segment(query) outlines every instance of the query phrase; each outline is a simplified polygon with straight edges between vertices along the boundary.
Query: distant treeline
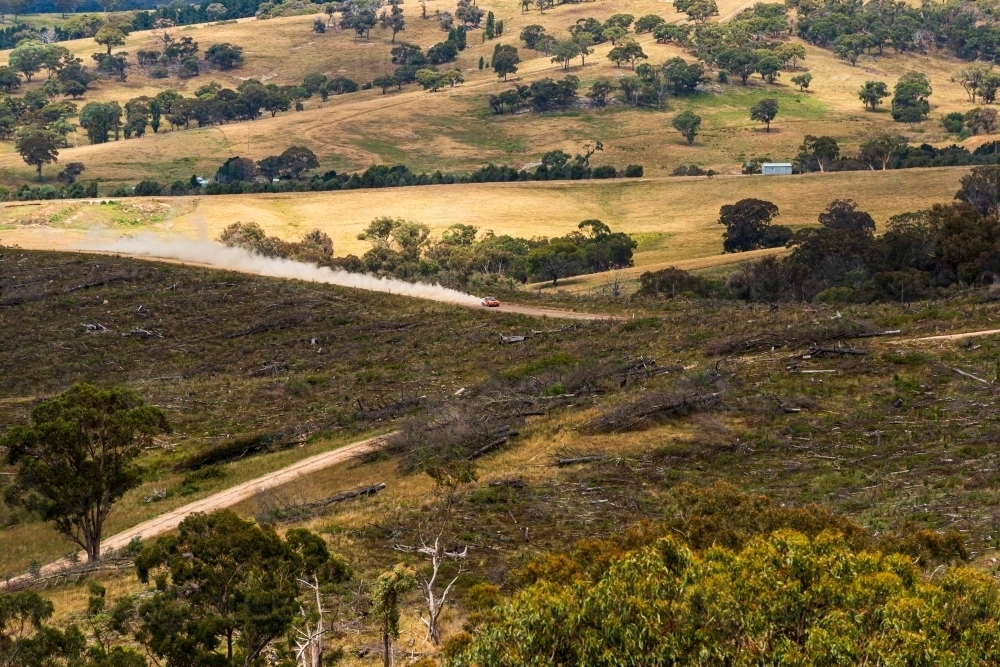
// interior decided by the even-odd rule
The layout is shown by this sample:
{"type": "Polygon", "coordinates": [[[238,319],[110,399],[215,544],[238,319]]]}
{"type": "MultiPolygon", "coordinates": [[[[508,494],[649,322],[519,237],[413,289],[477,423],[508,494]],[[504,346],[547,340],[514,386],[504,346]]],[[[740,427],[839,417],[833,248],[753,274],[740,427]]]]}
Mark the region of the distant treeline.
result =
{"type": "Polygon", "coordinates": [[[12,49],[23,39],[34,30],[28,25],[23,23],[19,23],[0,30],[0,50],[7,50],[12,49]]]}
{"type": "MultiPolygon", "coordinates": [[[[240,157],[231,158],[219,168],[214,180],[206,182],[196,176],[166,185],[154,180],[143,180],[134,186],[123,184],[114,187],[106,196],[117,197],[146,196],[180,196],[194,194],[219,195],[327,191],[450,184],[525,181],[637,178],[643,176],[643,165],[629,165],[621,171],[610,165],[591,167],[583,156],[573,158],[561,151],[552,151],[542,156],[541,162],[532,171],[490,164],[469,174],[444,173],[439,170],[432,173],[416,173],[404,165],[391,166],[373,165],[362,172],[348,173],[331,170],[300,181],[300,174],[318,166],[315,155],[308,149],[293,146],[280,155],[267,157],[257,163],[240,157]]],[[[97,181],[91,181],[87,186],[77,183],[64,187],[25,184],[14,190],[0,186],[0,201],[23,201],[99,197],[97,181]]]]}
{"type": "MultiPolygon", "coordinates": [[[[885,233],[875,236],[875,220],[849,200],[834,200],[819,217],[819,226],[798,230],[788,241],[789,254],[745,263],[725,280],[706,279],[673,268],[642,274],[639,295],[671,297],[684,294],[708,298],[735,298],[761,302],[792,301],[857,302],[894,301],[905,302],[948,295],[970,286],[996,284],[1000,277],[1000,166],[978,166],[960,180],[962,186],[951,204],[937,204],[929,209],[892,216],[885,233]]],[[[767,247],[778,208],[770,202],[744,200],[723,208],[720,223],[726,225],[726,251],[741,251],[767,247]]]]}
{"type": "Polygon", "coordinates": [[[416,173],[404,165],[374,165],[362,172],[348,173],[331,170],[307,179],[301,178],[302,173],[316,168],[319,164],[314,154],[307,148],[293,146],[278,156],[270,156],[256,162],[240,157],[230,158],[217,172],[213,180],[206,183],[195,177],[187,181],[180,180],[168,185],[148,180],[135,186],[121,185],[111,190],[111,196],[185,195],[194,192],[210,195],[219,195],[325,191],[450,184],[522,181],[571,180],[623,178],[637,178],[643,175],[643,165],[629,165],[622,171],[611,165],[591,167],[588,160],[594,149],[588,149],[587,154],[574,157],[560,150],[550,151],[542,156],[539,164],[531,170],[490,164],[469,174],[446,173],[441,171],[416,173]]]}
{"type": "MultiPolygon", "coordinates": [[[[1000,163],[1000,141],[989,141],[971,151],[966,147],[954,144],[941,149],[925,143],[918,146],[910,146],[905,136],[884,134],[875,137],[862,144],[857,155],[842,155],[837,141],[832,137],[806,135],[793,164],[795,173],[857,171],[957,166],[990,165],[1000,163]]],[[[760,174],[762,163],[773,162],[769,157],[757,157],[747,162],[743,169],[743,174],[760,174]]],[[[694,165],[676,168],[671,176],[699,176],[707,173],[694,165]]]]}
{"type": "MultiPolygon", "coordinates": [[[[131,30],[148,30],[161,27],[181,26],[220,20],[230,20],[255,16],[260,4],[259,0],[204,0],[197,4],[172,3],[159,5],[153,9],[135,11],[131,25],[131,30]],[[208,6],[215,3],[223,5],[227,10],[222,16],[210,15],[207,11],[208,6]]],[[[57,41],[64,41],[87,36],[57,25],[54,29],[54,34],[57,41]]],[[[13,48],[14,44],[7,46],[0,40],[0,46],[5,49],[13,48]]]]}

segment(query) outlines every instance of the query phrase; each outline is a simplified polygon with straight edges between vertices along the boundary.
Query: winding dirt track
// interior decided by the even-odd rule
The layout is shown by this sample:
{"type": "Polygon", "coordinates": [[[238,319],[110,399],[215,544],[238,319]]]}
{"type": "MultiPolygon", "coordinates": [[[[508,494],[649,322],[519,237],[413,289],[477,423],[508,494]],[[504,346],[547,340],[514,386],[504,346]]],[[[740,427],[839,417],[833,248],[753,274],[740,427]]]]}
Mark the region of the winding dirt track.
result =
{"type": "MultiPolygon", "coordinates": [[[[483,311],[525,315],[535,317],[544,317],[558,319],[592,321],[596,320],[621,319],[614,315],[572,311],[511,304],[503,304],[499,307],[487,308],[476,306],[469,306],[447,301],[441,301],[455,306],[477,308],[483,311]]],[[[107,251],[85,250],[75,250],[78,252],[125,257],[147,261],[175,264],[217,270],[240,271],[240,269],[231,267],[223,267],[207,263],[194,262],[172,258],[157,257],[149,255],[132,254],[107,251]]],[[[255,272],[247,272],[257,276],[255,272]]],[[[409,298],[422,298],[414,296],[409,298]]]]}
{"type": "MultiPolygon", "coordinates": [[[[304,475],[321,470],[378,448],[387,436],[383,435],[370,438],[312,456],[281,469],[235,486],[167,512],[137,525],[102,541],[102,551],[122,548],[137,536],[146,539],[174,530],[188,515],[197,512],[209,512],[230,507],[249,499],[261,491],[291,482],[304,475]]],[[[42,567],[41,576],[55,574],[71,565],[69,559],[62,559],[42,567]]],[[[24,575],[9,580],[12,585],[32,575],[24,575]]],[[[0,590],[7,585],[0,584],[0,590]]]]}
{"type": "Polygon", "coordinates": [[[286,467],[211,495],[155,517],[104,540],[102,544],[102,549],[120,549],[136,537],[148,538],[175,529],[185,517],[196,512],[208,512],[233,506],[251,498],[259,492],[291,482],[303,475],[323,469],[378,448],[387,436],[376,436],[306,458],[286,467]]]}

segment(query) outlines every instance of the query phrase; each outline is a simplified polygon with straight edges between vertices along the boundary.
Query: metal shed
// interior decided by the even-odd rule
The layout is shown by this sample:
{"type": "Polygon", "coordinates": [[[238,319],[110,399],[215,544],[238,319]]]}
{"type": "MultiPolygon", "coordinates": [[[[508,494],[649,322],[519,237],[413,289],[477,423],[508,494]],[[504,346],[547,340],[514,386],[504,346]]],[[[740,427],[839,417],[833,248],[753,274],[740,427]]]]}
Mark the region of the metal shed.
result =
{"type": "Polygon", "coordinates": [[[792,163],[763,163],[761,166],[761,173],[764,175],[792,175],[792,163]]]}

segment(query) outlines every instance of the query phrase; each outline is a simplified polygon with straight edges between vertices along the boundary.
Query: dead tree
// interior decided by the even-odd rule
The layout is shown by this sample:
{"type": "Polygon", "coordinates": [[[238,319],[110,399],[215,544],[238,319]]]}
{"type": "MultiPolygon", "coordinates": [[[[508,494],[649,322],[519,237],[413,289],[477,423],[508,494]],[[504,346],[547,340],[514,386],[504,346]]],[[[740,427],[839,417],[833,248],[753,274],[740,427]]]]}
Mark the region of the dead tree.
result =
{"type": "Polygon", "coordinates": [[[318,579],[314,573],[312,582],[299,579],[298,583],[314,591],[316,608],[315,627],[310,622],[310,617],[305,608],[301,606],[301,612],[304,619],[304,629],[297,629],[296,648],[296,659],[300,667],[323,667],[323,639],[325,632],[323,615],[326,613],[323,607],[318,579]]]}
{"type": "Polygon", "coordinates": [[[420,618],[427,628],[427,636],[424,641],[429,637],[435,645],[440,645],[440,634],[438,626],[438,620],[446,602],[451,589],[465,569],[460,565],[457,574],[446,586],[440,596],[436,596],[434,588],[440,568],[445,559],[463,559],[467,557],[468,547],[460,552],[448,552],[440,545],[440,533],[435,539],[432,547],[425,543],[417,551],[430,557],[431,561],[431,576],[427,578],[421,577],[421,586],[429,614],[426,620],[421,613],[420,618]]]}

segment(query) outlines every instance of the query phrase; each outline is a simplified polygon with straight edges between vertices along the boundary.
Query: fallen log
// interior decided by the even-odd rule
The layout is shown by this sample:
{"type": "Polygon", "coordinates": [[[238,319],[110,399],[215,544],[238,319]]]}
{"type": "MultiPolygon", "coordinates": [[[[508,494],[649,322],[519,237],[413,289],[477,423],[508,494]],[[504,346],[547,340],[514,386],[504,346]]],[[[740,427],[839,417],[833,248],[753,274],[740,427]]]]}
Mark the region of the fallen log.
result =
{"type": "Polygon", "coordinates": [[[374,485],[357,488],[349,491],[343,492],[321,500],[305,504],[303,507],[314,509],[327,506],[331,504],[362,496],[370,496],[375,495],[386,487],[386,483],[379,483],[374,485]]]}
{"type": "Polygon", "coordinates": [[[485,445],[476,450],[467,457],[467,460],[473,460],[499,447],[508,441],[510,437],[518,435],[517,431],[509,430],[509,427],[505,427],[506,430],[500,435],[485,445]]]}
{"type": "Polygon", "coordinates": [[[379,483],[374,485],[359,487],[348,491],[342,492],[326,498],[308,503],[281,508],[281,514],[277,518],[277,522],[282,523],[297,521],[307,518],[315,512],[332,504],[360,497],[374,496],[387,486],[383,483],[379,483]]]}
{"type": "Polygon", "coordinates": [[[560,458],[556,460],[555,465],[561,467],[581,463],[585,463],[601,461],[605,459],[606,455],[587,455],[583,456],[570,458],[560,458]]]}
{"type": "Polygon", "coordinates": [[[951,369],[960,375],[977,381],[984,384],[988,386],[992,386],[990,382],[986,380],[969,373],[963,371],[957,368],[951,369]]]}
{"type": "Polygon", "coordinates": [[[504,487],[521,489],[526,486],[523,480],[519,478],[505,478],[489,482],[489,486],[494,487],[504,486],[504,487]]]}
{"type": "Polygon", "coordinates": [[[816,356],[825,354],[846,355],[867,356],[871,353],[867,350],[850,346],[844,347],[839,346],[833,347],[812,345],[800,358],[807,359],[816,356]]]}
{"type": "Polygon", "coordinates": [[[859,334],[854,337],[858,338],[862,338],[884,336],[896,335],[901,333],[901,330],[887,330],[883,331],[878,331],[859,334]]]}

